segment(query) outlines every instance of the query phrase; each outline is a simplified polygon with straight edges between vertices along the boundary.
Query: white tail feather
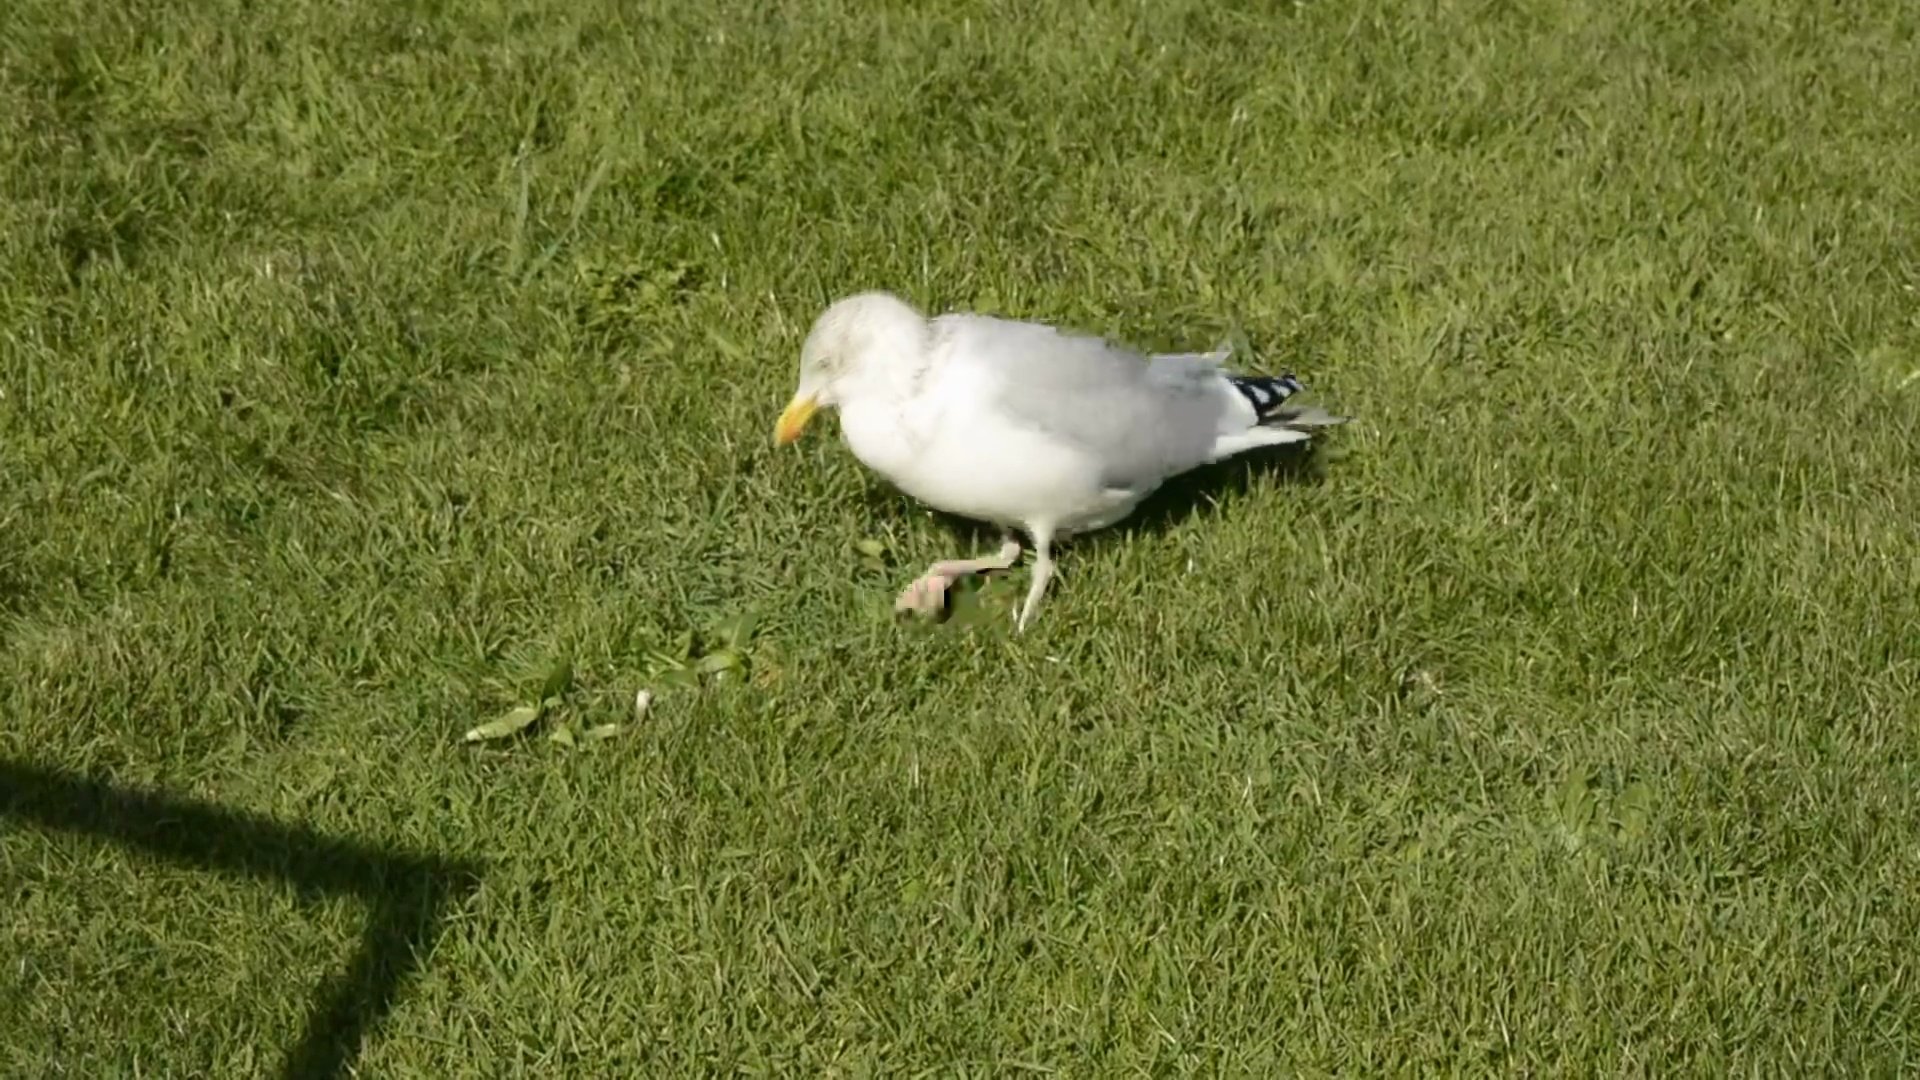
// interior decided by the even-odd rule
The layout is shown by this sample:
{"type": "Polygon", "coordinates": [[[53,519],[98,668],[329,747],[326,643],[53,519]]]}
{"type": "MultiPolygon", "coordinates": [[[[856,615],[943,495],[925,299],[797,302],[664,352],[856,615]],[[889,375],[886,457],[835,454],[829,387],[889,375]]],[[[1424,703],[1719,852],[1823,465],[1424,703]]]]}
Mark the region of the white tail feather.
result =
{"type": "Polygon", "coordinates": [[[1213,446],[1210,462],[1217,462],[1257,447],[1284,445],[1309,441],[1312,436],[1307,431],[1288,428],[1263,426],[1250,428],[1240,432],[1218,437],[1213,446]]]}

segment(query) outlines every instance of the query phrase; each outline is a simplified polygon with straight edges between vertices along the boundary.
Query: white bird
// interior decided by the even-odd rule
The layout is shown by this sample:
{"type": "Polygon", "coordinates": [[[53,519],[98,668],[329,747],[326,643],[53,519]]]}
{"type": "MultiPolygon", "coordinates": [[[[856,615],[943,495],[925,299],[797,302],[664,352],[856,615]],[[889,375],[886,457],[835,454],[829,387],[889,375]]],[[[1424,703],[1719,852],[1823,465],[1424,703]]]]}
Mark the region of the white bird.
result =
{"type": "Polygon", "coordinates": [[[959,313],[929,318],[895,296],[875,291],[839,300],[818,317],[803,345],[796,392],[775,427],[775,445],[792,443],[820,408],[838,408],[844,439],[857,458],[913,498],[948,513],[997,524],[1005,530],[1002,548],[992,556],[938,561],[901,593],[895,610],[938,611],[950,586],[964,576],[1011,568],[1022,552],[1016,528],[1030,536],[1036,554],[1029,591],[1015,618],[1017,631],[1031,625],[1053,573],[1052,541],[1110,525],[1124,518],[1168,478],[1256,447],[1306,441],[1316,428],[1346,422],[1321,410],[1285,407],[1302,385],[1289,374],[1276,378],[1235,375],[1220,368],[1229,352],[1148,355],[1041,324],[959,313]]]}

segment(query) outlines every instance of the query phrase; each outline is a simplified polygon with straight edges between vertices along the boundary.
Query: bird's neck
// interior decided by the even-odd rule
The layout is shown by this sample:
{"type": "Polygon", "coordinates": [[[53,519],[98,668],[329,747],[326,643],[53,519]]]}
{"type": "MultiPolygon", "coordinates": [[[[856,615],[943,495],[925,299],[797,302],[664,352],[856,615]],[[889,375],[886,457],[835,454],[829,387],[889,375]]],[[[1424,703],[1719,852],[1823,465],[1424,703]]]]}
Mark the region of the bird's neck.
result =
{"type": "Polygon", "coordinates": [[[903,467],[917,454],[919,440],[914,433],[929,405],[925,392],[928,370],[918,350],[876,358],[859,368],[859,375],[843,384],[839,408],[843,432],[851,450],[871,467],[885,474],[903,467]]]}
{"type": "Polygon", "coordinates": [[[886,397],[862,396],[843,403],[839,410],[842,435],[853,454],[870,468],[890,478],[896,478],[918,455],[920,447],[911,424],[913,404],[886,397]]]}

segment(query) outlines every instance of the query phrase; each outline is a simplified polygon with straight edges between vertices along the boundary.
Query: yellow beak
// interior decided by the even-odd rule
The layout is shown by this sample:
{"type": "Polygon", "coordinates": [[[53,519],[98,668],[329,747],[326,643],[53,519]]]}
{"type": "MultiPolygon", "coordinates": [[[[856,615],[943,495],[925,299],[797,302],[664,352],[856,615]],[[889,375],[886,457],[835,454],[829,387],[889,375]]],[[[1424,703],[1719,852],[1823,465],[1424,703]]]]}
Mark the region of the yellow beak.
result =
{"type": "Polygon", "coordinates": [[[774,440],[775,446],[785,446],[798,439],[819,407],[817,399],[811,395],[798,395],[790,402],[779,417],[775,429],[774,440]]]}

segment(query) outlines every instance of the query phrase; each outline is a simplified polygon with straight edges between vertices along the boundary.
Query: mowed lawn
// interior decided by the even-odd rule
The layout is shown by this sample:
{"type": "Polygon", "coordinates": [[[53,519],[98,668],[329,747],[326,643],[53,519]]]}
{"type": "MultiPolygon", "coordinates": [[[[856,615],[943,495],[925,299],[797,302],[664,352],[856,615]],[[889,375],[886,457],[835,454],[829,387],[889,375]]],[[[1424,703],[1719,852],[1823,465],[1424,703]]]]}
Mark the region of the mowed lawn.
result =
{"type": "Polygon", "coordinates": [[[0,792],[0,1075],[253,1076],[317,1060],[370,1076],[791,1074],[1892,1075],[1920,1059],[1920,5],[1783,0],[889,5],[591,0],[112,4],[15,0],[0,21],[0,760],[9,772],[179,800],[450,870],[437,918],[402,871],[329,891],[338,858],[197,819],[73,809],[0,792]],[[769,445],[808,323],[830,299],[869,287],[1186,350],[1237,340],[1251,368],[1296,371],[1323,405],[1357,418],[1318,450],[1198,477],[1119,529],[1072,543],[1035,629],[1010,633],[1024,569],[971,594],[943,626],[895,624],[892,596],[929,561],[991,545],[991,536],[917,508],[859,467],[827,424],[793,450],[769,445]],[[462,733],[544,693],[558,700],[522,737],[472,747],[462,733]]]}

